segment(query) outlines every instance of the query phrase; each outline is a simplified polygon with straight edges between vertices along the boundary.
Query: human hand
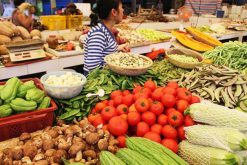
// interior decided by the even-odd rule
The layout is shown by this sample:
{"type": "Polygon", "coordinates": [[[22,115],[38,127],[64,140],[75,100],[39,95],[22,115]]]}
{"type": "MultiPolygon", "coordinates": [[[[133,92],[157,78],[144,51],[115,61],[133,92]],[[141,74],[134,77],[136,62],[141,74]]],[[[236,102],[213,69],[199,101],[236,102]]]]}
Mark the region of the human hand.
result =
{"type": "Polygon", "coordinates": [[[118,46],[118,51],[125,52],[130,52],[130,48],[128,44],[123,44],[118,46]]]}

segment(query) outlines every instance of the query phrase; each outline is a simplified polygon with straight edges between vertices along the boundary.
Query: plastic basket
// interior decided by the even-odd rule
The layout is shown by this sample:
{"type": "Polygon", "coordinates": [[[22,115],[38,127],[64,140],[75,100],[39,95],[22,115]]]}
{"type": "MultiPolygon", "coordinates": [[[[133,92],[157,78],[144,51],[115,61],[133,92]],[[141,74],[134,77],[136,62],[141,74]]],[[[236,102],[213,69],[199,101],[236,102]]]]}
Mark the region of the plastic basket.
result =
{"type": "Polygon", "coordinates": [[[67,16],[66,25],[68,29],[73,29],[83,25],[83,15],[69,15],[67,16]]]}
{"type": "MultiPolygon", "coordinates": [[[[54,116],[54,112],[57,108],[57,106],[53,100],[51,100],[51,104],[49,108],[32,111],[14,115],[2,118],[0,118],[0,141],[6,140],[12,138],[20,136],[22,132],[33,132],[44,128],[48,126],[52,126],[53,124],[54,116]]],[[[36,86],[40,89],[44,90],[43,86],[38,78],[31,78],[29,79],[24,79],[22,80],[23,82],[31,80],[33,80],[36,86]]],[[[4,85],[6,83],[4,82],[0,82],[0,85],[4,85]]]]}
{"type": "Polygon", "coordinates": [[[40,16],[41,23],[47,26],[49,30],[62,30],[66,29],[66,16],[54,15],[50,15],[52,16],[40,16]]]}

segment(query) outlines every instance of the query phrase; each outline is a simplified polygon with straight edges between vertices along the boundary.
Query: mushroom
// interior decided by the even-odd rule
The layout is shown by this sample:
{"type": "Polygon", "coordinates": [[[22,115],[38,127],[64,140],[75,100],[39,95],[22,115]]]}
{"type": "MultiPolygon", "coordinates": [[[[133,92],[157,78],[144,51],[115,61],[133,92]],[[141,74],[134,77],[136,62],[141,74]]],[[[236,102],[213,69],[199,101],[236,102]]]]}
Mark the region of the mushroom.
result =
{"type": "Polygon", "coordinates": [[[117,144],[119,144],[118,140],[114,139],[113,139],[109,141],[109,146],[119,145],[117,144]]]}
{"type": "Polygon", "coordinates": [[[70,147],[70,148],[68,152],[70,155],[70,157],[75,157],[78,151],[79,152],[81,150],[85,150],[86,146],[83,142],[78,142],[74,144],[70,147]]]}
{"type": "Polygon", "coordinates": [[[96,158],[96,154],[94,150],[88,150],[83,152],[83,156],[86,158],[96,158]]]}
{"type": "Polygon", "coordinates": [[[53,138],[46,132],[44,132],[41,136],[42,139],[51,140],[53,138]]]}
{"type": "Polygon", "coordinates": [[[84,129],[90,124],[88,120],[86,119],[84,119],[79,122],[79,126],[84,129]]]}
{"type": "Polygon", "coordinates": [[[30,157],[26,156],[21,159],[22,163],[26,163],[29,164],[33,162],[31,160],[30,157]]]}
{"type": "Polygon", "coordinates": [[[3,165],[13,165],[13,161],[12,158],[5,158],[3,161],[3,165]]]}
{"type": "Polygon", "coordinates": [[[100,151],[105,150],[107,150],[109,144],[108,143],[107,139],[100,139],[98,142],[98,147],[100,151]]]}
{"type": "Polygon", "coordinates": [[[82,151],[81,150],[77,152],[76,155],[75,160],[76,162],[80,162],[82,158],[82,151]]]}
{"type": "Polygon", "coordinates": [[[71,145],[64,140],[66,139],[60,139],[58,142],[58,149],[67,150],[69,150],[70,146],[71,145]]]}
{"type": "Polygon", "coordinates": [[[35,145],[38,149],[42,148],[43,144],[43,142],[41,138],[42,137],[36,137],[38,138],[33,138],[33,145],[35,145]]]}
{"type": "Polygon", "coordinates": [[[45,156],[43,153],[39,153],[34,157],[33,161],[36,161],[34,162],[41,160],[42,160],[46,157],[45,156]]]}
{"type": "Polygon", "coordinates": [[[65,123],[66,122],[60,119],[59,118],[58,116],[56,119],[57,126],[63,126],[65,123]]]}
{"type": "Polygon", "coordinates": [[[35,161],[34,165],[49,165],[49,162],[46,160],[40,160],[36,162],[35,161]]]}
{"type": "Polygon", "coordinates": [[[79,142],[82,142],[83,141],[82,138],[81,138],[74,136],[73,141],[72,139],[72,144],[79,142]]]}
{"type": "Polygon", "coordinates": [[[61,162],[61,158],[64,157],[66,158],[67,154],[65,150],[57,150],[53,156],[53,159],[54,163],[60,163],[61,162]]]}
{"type": "Polygon", "coordinates": [[[54,142],[51,140],[43,140],[43,144],[42,147],[44,151],[54,148],[54,142]]]}
{"type": "Polygon", "coordinates": [[[47,131],[47,133],[53,138],[55,138],[59,135],[58,130],[57,128],[53,128],[47,131]]]}
{"type": "MultiPolygon", "coordinates": [[[[21,160],[15,160],[14,162],[13,160],[13,165],[22,165],[22,164],[21,160]]],[[[0,162],[0,164],[1,164],[1,163],[0,162]]]]}
{"type": "Polygon", "coordinates": [[[21,147],[18,146],[12,149],[13,157],[14,160],[20,160],[23,156],[23,151],[21,147]]]}
{"type": "Polygon", "coordinates": [[[98,129],[97,132],[100,138],[103,138],[104,136],[104,131],[102,129],[98,129]]]}
{"type": "Polygon", "coordinates": [[[50,149],[46,151],[44,155],[46,156],[44,157],[49,157],[53,156],[53,154],[57,151],[54,149],[50,149]]]}
{"type": "Polygon", "coordinates": [[[33,159],[37,153],[37,147],[33,145],[25,144],[23,147],[23,155],[26,156],[31,157],[29,158],[33,159]]]}
{"type": "Polygon", "coordinates": [[[6,149],[2,149],[4,150],[2,151],[5,156],[5,157],[13,159],[11,158],[13,158],[13,154],[12,149],[8,148],[4,148],[6,149]]]}
{"type": "Polygon", "coordinates": [[[108,151],[113,152],[111,153],[116,153],[118,149],[118,147],[116,146],[108,146],[108,151]]]}
{"type": "Polygon", "coordinates": [[[22,133],[20,137],[19,136],[19,140],[23,141],[28,140],[32,137],[31,136],[30,133],[22,133]]]}
{"type": "Polygon", "coordinates": [[[96,132],[98,130],[92,125],[88,125],[86,128],[86,130],[92,133],[96,132]]]}
{"type": "Polygon", "coordinates": [[[99,137],[98,133],[88,133],[90,134],[86,135],[86,142],[89,144],[96,144],[98,142],[99,138],[99,137]]]}

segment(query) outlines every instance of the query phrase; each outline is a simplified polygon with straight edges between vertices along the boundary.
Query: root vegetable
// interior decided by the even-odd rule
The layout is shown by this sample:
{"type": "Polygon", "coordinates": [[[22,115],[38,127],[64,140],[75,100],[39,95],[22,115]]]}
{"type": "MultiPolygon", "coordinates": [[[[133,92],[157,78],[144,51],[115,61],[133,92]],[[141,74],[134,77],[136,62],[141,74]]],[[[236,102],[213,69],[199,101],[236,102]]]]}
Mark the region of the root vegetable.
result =
{"type": "Polygon", "coordinates": [[[91,133],[87,135],[86,136],[86,142],[89,144],[96,144],[97,143],[99,139],[99,135],[96,133],[91,133]]]}
{"type": "Polygon", "coordinates": [[[49,165],[49,162],[46,160],[40,160],[36,162],[35,161],[34,165],[49,165]]]}
{"type": "Polygon", "coordinates": [[[41,153],[37,154],[34,158],[33,161],[38,161],[44,159],[45,157],[43,153],[41,153]]]}
{"type": "Polygon", "coordinates": [[[107,150],[108,146],[108,143],[106,139],[100,139],[98,142],[98,147],[100,151],[105,150],[107,150]]]}
{"type": "Polygon", "coordinates": [[[84,158],[96,158],[96,154],[94,150],[86,150],[88,151],[84,151],[83,154],[84,158]]]}
{"type": "Polygon", "coordinates": [[[54,142],[51,140],[44,140],[43,143],[42,147],[44,151],[54,148],[54,142]]]}
{"type": "Polygon", "coordinates": [[[29,133],[22,133],[20,137],[19,136],[19,140],[23,141],[28,140],[32,137],[31,136],[29,133]]]}
{"type": "Polygon", "coordinates": [[[23,156],[23,151],[21,147],[14,147],[16,148],[12,149],[13,157],[14,160],[20,160],[23,156]]]}
{"type": "Polygon", "coordinates": [[[79,152],[81,150],[85,150],[86,146],[83,142],[79,142],[74,144],[70,147],[69,151],[68,151],[71,157],[75,157],[78,151],[79,152]]]}

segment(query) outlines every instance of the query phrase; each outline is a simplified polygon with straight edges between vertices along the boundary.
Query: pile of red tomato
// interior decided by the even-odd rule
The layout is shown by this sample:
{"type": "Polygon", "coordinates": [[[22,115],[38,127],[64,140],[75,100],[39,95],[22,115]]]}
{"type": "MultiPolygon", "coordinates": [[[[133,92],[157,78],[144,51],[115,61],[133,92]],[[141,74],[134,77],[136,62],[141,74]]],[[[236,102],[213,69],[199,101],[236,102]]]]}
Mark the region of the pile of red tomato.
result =
{"type": "Polygon", "coordinates": [[[200,102],[200,99],[196,96],[192,95],[186,88],[180,88],[176,82],[169,82],[165,87],[157,87],[155,83],[151,80],[145,81],[144,87],[140,86],[136,86],[132,91],[126,90],[122,91],[118,90],[114,91],[110,94],[110,100],[105,100],[97,103],[88,117],[88,120],[96,127],[101,124],[103,125],[103,129],[107,130],[112,134],[117,137],[120,147],[125,147],[125,136],[137,136],[147,138],[162,144],[177,154],[178,148],[178,142],[185,139],[184,131],[184,127],[194,125],[195,123],[190,116],[184,115],[184,112],[190,104],[200,102]]]}

